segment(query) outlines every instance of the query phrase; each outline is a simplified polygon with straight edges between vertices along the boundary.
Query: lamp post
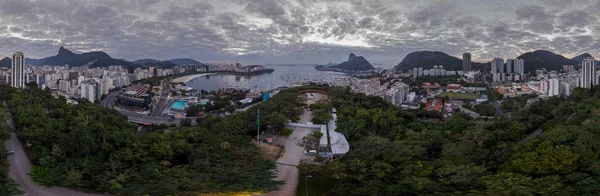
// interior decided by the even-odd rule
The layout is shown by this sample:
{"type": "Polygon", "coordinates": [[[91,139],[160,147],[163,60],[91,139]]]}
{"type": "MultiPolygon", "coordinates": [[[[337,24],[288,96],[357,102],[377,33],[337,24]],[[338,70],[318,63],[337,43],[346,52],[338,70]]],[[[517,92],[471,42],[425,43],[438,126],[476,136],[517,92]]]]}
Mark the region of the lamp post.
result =
{"type": "Polygon", "coordinates": [[[10,155],[14,153],[14,151],[9,151],[11,152],[2,153],[4,154],[0,155],[0,160],[4,160],[4,157],[3,159],[4,155],[10,155]]]}
{"type": "Polygon", "coordinates": [[[308,196],[308,184],[307,179],[312,177],[313,176],[307,175],[305,173],[305,195],[308,196]]]}

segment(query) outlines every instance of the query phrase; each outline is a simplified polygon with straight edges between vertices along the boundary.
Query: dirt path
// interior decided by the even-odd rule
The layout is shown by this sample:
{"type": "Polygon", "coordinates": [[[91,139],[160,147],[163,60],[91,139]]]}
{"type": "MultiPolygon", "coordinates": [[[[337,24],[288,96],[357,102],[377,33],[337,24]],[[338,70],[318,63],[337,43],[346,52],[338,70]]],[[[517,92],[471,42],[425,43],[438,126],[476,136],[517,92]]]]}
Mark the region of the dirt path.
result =
{"type": "MultiPolygon", "coordinates": [[[[276,162],[281,164],[277,164],[277,178],[274,179],[278,181],[284,181],[285,183],[278,191],[274,191],[264,195],[271,196],[290,196],[295,195],[297,185],[298,185],[299,172],[297,168],[292,165],[298,165],[303,158],[305,157],[303,148],[297,145],[298,141],[299,141],[305,136],[313,132],[313,129],[303,128],[294,128],[294,132],[281,143],[284,145],[284,155],[277,160],[276,162]]],[[[306,111],[302,114],[300,122],[309,122],[311,119],[311,111],[306,111]]]]}

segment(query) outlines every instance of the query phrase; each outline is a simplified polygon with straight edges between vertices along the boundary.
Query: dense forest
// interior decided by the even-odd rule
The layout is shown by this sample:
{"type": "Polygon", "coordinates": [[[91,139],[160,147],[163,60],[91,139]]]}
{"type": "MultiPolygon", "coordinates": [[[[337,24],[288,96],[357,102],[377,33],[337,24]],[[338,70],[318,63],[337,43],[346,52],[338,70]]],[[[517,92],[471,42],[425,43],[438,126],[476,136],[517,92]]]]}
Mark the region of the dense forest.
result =
{"type": "Polygon", "coordinates": [[[595,195],[600,189],[600,90],[576,89],[570,98],[553,98],[525,105],[527,101],[520,98],[504,105],[511,108],[522,107],[506,116],[496,116],[493,120],[475,119],[460,114],[438,123],[415,121],[415,111],[401,111],[379,98],[345,92],[341,90],[330,90],[338,115],[338,129],[348,137],[352,145],[351,152],[339,160],[332,161],[322,166],[306,165],[301,166],[302,173],[313,176],[310,180],[326,182],[330,185],[321,193],[327,195],[533,195],[539,194],[560,195],[595,195]],[[543,133],[528,140],[523,140],[528,134],[540,128],[544,129],[543,133]]]}
{"type": "MultiPolygon", "coordinates": [[[[262,155],[259,149],[252,143],[248,133],[255,133],[255,119],[247,121],[240,117],[220,118],[208,118],[194,127],[167,128],[149,133],[142,134],[118,112],[80,99],[78,105],[67,104],[64,98],[54,99],[48,90],[29,88],[17,93],[9,86],[0,86],[0,99],[7,100],[17,126],[18,137],[30,147],[26,149],[34,165],[30,174],[36,182],[46,186],[61,186],[94,191],[108,192],[120,195],[192,195],[203,193],[264,192],[276,189],[282,183],[273,181],[275,164],[262,155]]],[[[264,106],[266,110],[286,111],[278,108],[264,106]]]]}

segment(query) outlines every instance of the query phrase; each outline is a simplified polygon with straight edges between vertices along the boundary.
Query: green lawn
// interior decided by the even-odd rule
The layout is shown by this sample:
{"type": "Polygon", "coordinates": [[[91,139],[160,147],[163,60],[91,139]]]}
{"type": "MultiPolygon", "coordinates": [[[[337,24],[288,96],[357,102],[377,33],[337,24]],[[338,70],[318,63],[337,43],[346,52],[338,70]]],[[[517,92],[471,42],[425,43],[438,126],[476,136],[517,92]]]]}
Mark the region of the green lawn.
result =
{"type": "Polygon", "coordinates": [[[475,100],[476,98],[476,94],[474,93],[466,93],[448,92],[443,92],[436,97],[441,98],[442,98],[446,96],[454,100],[475,100]]]}
{"type": "Polygon", "coordinates": [[[334,183],[335,183],[335,179],[317,176],[318,175],[314,175],[310,178],[305,179],[305,175],[303,172],[299,171],[299,182],[296,191],[296,195],[299,196],[305,196],[306,194],[306,180],[308,183],[308,195],[311,196],[316,196],[329,195],[327,192],[332,188],[334,183]]]}

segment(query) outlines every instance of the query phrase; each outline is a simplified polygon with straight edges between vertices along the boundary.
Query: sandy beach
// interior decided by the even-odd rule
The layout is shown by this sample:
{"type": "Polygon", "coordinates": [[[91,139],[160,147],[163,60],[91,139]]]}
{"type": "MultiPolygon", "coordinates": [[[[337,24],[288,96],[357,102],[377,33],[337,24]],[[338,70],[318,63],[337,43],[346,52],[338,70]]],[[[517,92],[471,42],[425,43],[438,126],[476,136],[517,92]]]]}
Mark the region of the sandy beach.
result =
{"type": "Polygon", "coordinates": [[[173,83],[181,83],[181,82],[185,83],[197,77],[199,77],[209,75],[213,75],[216,73],[202,73],[204,74],[199,74],[184,76],[177,78],[172,80],[173,83]]]}

